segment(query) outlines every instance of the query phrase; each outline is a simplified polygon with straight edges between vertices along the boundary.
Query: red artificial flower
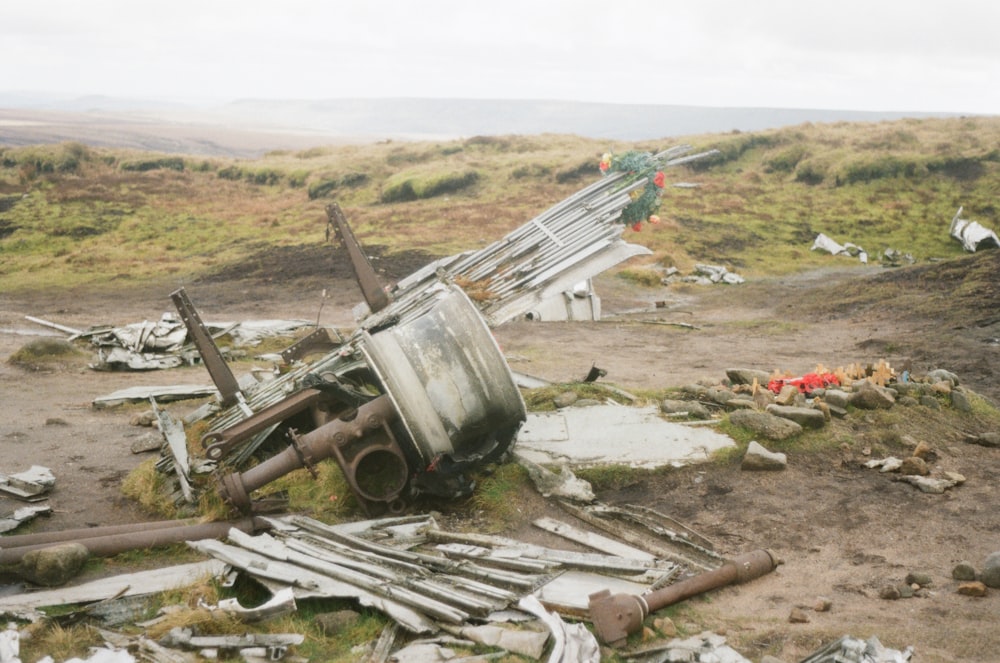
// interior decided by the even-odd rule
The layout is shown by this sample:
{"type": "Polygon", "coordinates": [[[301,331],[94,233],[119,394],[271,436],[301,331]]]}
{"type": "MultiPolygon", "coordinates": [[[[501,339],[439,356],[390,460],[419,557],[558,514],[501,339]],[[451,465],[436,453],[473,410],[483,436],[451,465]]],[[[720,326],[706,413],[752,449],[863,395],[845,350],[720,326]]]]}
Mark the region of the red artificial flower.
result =
{"type": "Polygon", "coordinates": [[[636,232],[640,232],[642,228],[642,222],[640,221],[635,223],[631,226],[632,230],[636,232]]]}
{"type": "Polygon", "coordinates": [[[653,182],[654,182],[654,185],[660,188],[664,188],[665,184],[665,176],[662,171],[658,171],[655,175],[653,182]]]}
{"type": "Polygon", "coordinates": [[[600,162],[599,167],[601,172],[605,172],[609,169],[609,165],[611,165],[607,162],[604,161],[600,162]]]}

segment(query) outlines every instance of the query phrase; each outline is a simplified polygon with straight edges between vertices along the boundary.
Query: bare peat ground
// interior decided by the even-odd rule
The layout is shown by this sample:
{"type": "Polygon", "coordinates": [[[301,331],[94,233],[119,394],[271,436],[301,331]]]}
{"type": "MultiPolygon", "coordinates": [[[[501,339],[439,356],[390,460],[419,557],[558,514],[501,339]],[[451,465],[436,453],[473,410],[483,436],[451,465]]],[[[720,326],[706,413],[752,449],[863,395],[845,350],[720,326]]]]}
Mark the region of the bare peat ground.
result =
{"type": "MultiPolygon", "coordinates": [[[[824,451],[789,451],[789,468],[781,473],[741,473],[737,461],[651,473],[598,495],[603,502],[642,504],[674,516],[716,541],[722,554],[733,555],[761,548],[773,549],[785,562],[776,572],[746,585],[721,589],[670,611],[680,628],[696,633],[706,629],[726,634],[733,646],[755,662],[768,653],[793,662],[842,635],[876,636],[893,649],[915,646],[917,662],[996,661],[1000,646],[1000,591],[979,599],[958,595],[950,571],[962,559],[979,566],[988,554],[1000,549],[1000,451],[964,443],[965,434],[984,432],[976,417],[946,419],[925,409],[896,407],[891,417],[860,414],[835,424],[841,447],[824,451]],[[937,453],[936,469],[961,472],[968,482],[942,495],[929,495],[861,466],[866,459],[904,450],[906,437],[931,444],[937,453]],[[926,571],[935,580],[928,597],[889,601],[877,597],[882,586],[901,583],[909,571],[926,571]],[[807,607],[808,624],[788,623],[794,607],[807,607]],[[833,601],[829,613],[810,610],[821,596],[833,601]]],[[[1000,286],[995,276],[972,283],[968,275],[998,274],[1000,251],[891,271],[833,259],[824,271],[750,282],[740,286],[640,288],[608,276],[597,280],[607,319],[597,323],[510,323],[495,332],[514,369],[558,382],[579,380],[594,363],[608,371],[605,380],[632,391],[680,386],[703,378],[722,380],[728,367],[746,367],[804,373],[816,368],[886,360],[917,375],[935,367],[955,371],[971,389],[997,402],[1000,395],[995,373],[1000,353],[1000,286]]],[[[23,319],[28,314],[78,328],[105,323],[121,325],[157,317],[169,308],[173,284],[71,292],[41,292],[23,297],[0,295],[0,473],[13,473],[37,464],[51,468],[58,482],[49,502],[55,513],[32,526],[32,532],[145,520],[149,517],[119,495],[121,478],[148,456],[131,454],[130,441],[147,431],[128,424],[138,408],[94,411],[91,399],[133,385],[209,383],[201,367],[146,373],[102,373],[87,369],[82,359],[36,372],[8,364],[7,358],[32,338],[16,331],[42,330],[23,319]]],[[[350,327],[352,306],[361,300],[353,281],[315,277],[326,272],[321,266],[283,278],[270,271],[186,284],[188,292],[206,320],[320,317],[323,324],[350,327]]],[[[541,498],[525,495],[522,518],[508,533],[523,539],[545,539],[529,523],[540,515],[569,516],[541,498]]],[[[456,521],[476,522],[473,505],[455,505],[456,521]]],[[[12,511],[19,503],[0,496],[0,515],[12,511]]]]}

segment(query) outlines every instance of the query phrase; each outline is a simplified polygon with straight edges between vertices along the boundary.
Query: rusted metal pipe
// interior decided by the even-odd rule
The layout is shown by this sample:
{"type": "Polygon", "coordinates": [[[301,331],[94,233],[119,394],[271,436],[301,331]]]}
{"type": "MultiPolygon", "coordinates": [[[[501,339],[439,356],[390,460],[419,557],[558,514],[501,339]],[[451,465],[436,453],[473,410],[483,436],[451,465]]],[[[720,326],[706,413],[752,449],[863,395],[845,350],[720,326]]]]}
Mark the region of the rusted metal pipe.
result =
{"type": "Polygon", "coordinates": [[[292,443],[287,449],[257,466],[240,473],[233,473],[223,476],[219,483],[219,493],[224,500],[245,512],[251,508],[250,494],[255,490],[303,466],[311,470],[317,462],[332,457],[339,463],[349,484],[366,508],[365,499],[393,501],[402,490],[408,477],[408,466],[402,451],[388,430],[388,426],[399,417],[388,396],[382,395],[359,407],[353,417],[334,420],[300,437],[293,436],[292,443]],[[366,460],[388,468],[388,489],[376,496],[357,481],[359,467],[366,466],[366,460]],[[358,449],[354,443],[365,441],[358,449]]]}
{"type": "Polygon", "coordinates": [[[628,635],[641,629],[644,618],[657,610],[710,590],[732,584],[742,583],[762,576],[774,570],[780,562],[773,552],[766,550],[758,550],[740,556],[723,564],[720,568],[706,572],[648,594],[641,595],[619,594],[612,595],[608,589],[589,595],[589,611],[591,620],[600,639],[611,646],[618,646],[624,643],[628,635]]]}
{"type": "Polygon", "coordinates": [[[201,519],[193,518],[188,519],[145,522],[95,527],[79,528],[15,535],[6,535],[0,538],[0,549],[4,549],[48,543],[59,543],[72,541],[80,539],[104,536],[126,534],[139,531],[150,531],[156,529],[173,528],[186,525],[198,524],[201,519]]]}
{"type": "MultiPolygon", "coordinates": [[[[184,525],[148,530],[80,538],[64,539],[63,543],[76,542],[82,544],[92,556],[111,556],[132,550],[157,547],[192,540],[197,540],[209,538],[218,539],[225,537],[231,528],[235,528],[248,533],[252,533],[270,528],[266,521],[256,518],[244,518],[237,521],[224,521],[184,525]]],[[[0,566],[4,566],[19,563],[24,554],[34,550],[40,550],[56,545],[56,541],[47,542],[0,549],[0,566]]]]}

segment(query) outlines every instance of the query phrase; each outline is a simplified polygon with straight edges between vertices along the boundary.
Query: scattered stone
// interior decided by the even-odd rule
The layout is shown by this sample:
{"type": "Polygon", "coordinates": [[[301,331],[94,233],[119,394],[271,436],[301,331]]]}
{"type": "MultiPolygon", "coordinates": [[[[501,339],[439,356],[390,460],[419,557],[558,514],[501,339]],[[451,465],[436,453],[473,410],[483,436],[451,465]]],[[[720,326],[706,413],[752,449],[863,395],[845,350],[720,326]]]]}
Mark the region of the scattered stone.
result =
{"type": "Polygon", "coordinates": [[[824,597],[820,597],[813,605],[813,610],[817,612],[827,612],[831,611],[832,607],[832,600],[824,597]]]}
{"type": "Polygon", "coordinates": [[[770,380],[770,373],[761,370],[745,368],[726,369],[726,374],[729,380],[734,384],[752,385],[755,380],[760,385],[767,385],[770,380]]]}
{"type": "Polygon", "coordinates": [[[977,574],[975,568],[967,561],[964,560],[955,565],[952,571],[952,578],[959,581],[972,581],[976,580],[977,574]]]}
{"type": "Polygon", "coordinates": [[[954,389],[951,393],[951,401],[952,407],[958,411],[967,413],[972,411],[972,405],[965,391],[959,388],[960,389],[954,389]]]}
{"type": "Polygon", "coordinates": [[[957,589],[957,593],[962,595],[976,597],[985,597],[987,594],[987,586],[983,583],[978,581],[962,582],[957,589]]]}
{"type": "Polygon", "coordinates": [[[881,588],[879,592],[879,598],[886,600],[897,600],[901,598],[900,589],[894,585],[888,585],[881,588]]]}
{"type": "Polygon", "coordinates": [[[823,414],[824,422],[829,422],[831,419],[831,411],[829,405],[822,401],[815,401],[813,407],[819,411],[823,414]]]}
{"type": "Polygon", "coordinates": [[[818,429],[823,427],[826,423],[826,419],[823,415],[822,411],[810,408],[789,406],[785,406],[774,404],[767,407],[766,412],[773,414],[776,416],[791,420],[799,424],[804,428],[818,429]]]}
{"type": "Polygon", "coordinates": [[[599,406],[603,404],[601,400],[589,398],[581,398],[576,401],[573,405],[576,407],[590,407],[599,406]]]}
{"type": "Polygon", "coordinates": [[[360,622],[362,615],[355,611],[346,609],[330,612],[322,613],[315,615],[313,619],[320,630],[325,636],[330,637],[336,636],[352,628],[360,622]]]}
{"type": "Polygon", "coordinates": [[[784,660],[770,655],[765,655],[761,658],[760,663],[786,663],[784,660]]]}
{"type": "Polygon", "coordinates": [[[948,489],[960,483],[952,479],[940,478],[934,478],[923,476],[904,475],[896,478],[896,480],[907,482],[919,488],[922,492],[934,494],[942,494],[948,489]]]}
{"type": "Polygon", "coordinates": [[[848,406],[849,394],[841,390],[833,389],[827,389],[823,396],[823,401],[829,405],[844,409],[848,406]]]}
{"type": "Polygon", "coordinates": [[[787,466],[787,458],[784,453],[776,452],[771,452],[755,441],[751,441],[742,461],[741,470],[752,471],[759,471],[782,470],[787,466]]]}
{"type": "Polygon", "coordinates": [[[967,436],[966,441],[970,443],[988,447],[1000,447],[1000,432],[989,432],[976,435],[967,436]]]}
{"type": "Polygon", "coordinates": [[[29,551],[22,556],[19,567],[19,573],[25,579],[38,585],[47,586],[61,586],[77,575],[89,558],[89,552],[85,546],[78,542],[59,543],[43,549],[29,551]]]}
{"type": "Polygon", "coordinates": [[[936,369],[927,373],[927,377],[932,383],[947,382],[955,386],[960,384],[958,376],[952,372],[942,369],[936,369]]]}
{"type": "Polygon", "coordinates": [[[932,584],[932,579],[929,573],[923,572],[911,572],[907,574],[905,581],[908,585],[917,585],[920,587],[928,586],[932,584]]]}
{"type": "Polygon", "coordinates": [[[879,409],[889,409],[895,404],[895,400],[891,393],[887,390],[867,381],[863,381],[857,390],[851,393],[848,400],[849,405],[862,409],[872,410],[879,409]]]}
{"type": "Polygon", "coordinates": [[[579,397],[577,393],[573,391],[567,391],[557,394],[552,401],[557,409],[561,409],[572,405],[577,402],[579,397]]]}
{"type": "Polygon", "coordinates": [[[923,406],[927,407],[933,410],[940,410],[941,406],[938,400],[934,396],[930,395],[922,395],[919,399],[919,404],[923,406]]]}
{"type": "Polygon", "coordinates": [[[740,397],[735,397],[725,403],[725,409],[732,411],[740,409],[756,410],[758,406],[756,402],[750,398],[740,397]]]}
{"type": "Polygon", "coordinates": [[[54,417],[50,418],[47,418],[44,424],[46,426],[69,426],[69,423],[63,419],[58,417],[54,417]]]}
{"type": "MultiPolygon", "coordinates": [[[[889,457],[881,461],[881,467],[880,472],[885,473],[899,471],[903,464],[903,460],[893,457],[889,457]]],[[[880,461],[870,461],[877,464],[880,461]]]]}
{"type": "Polygon", "coordinates": [[[746,410],[738,410],[730,414],[730,423],[750,430],[761,437],[771,440],[785,440],[802,432],[802,426],[790,420],[781,418],[768,413],[746,410]]]}
{"type": "Polygon", "coordinates": [[[948,382],[937,382],[932,385],[931,391],[935,394],[950,395],[952,391],[952,385],[948,382]]]}
{"type": "Polygon", "coordinates": [[[903,460],[899,472],[904,475],[926,476],[930,473],[926,463],[923,459],[915,456],[911,456],[903,460]]]}
{"type": "Polygon", "coordinates": [[[946,480],[955,482],[955,485],[959,485],[965,483],[966,477],[960,473],[951,471],[943,472],[943,476],[946,480]]]}
{"type": "Polygon", "coordinates": [[[980,580],[989,587],[994,588],[1000,588],[1000,551],[989,554],[984,564],[980,576],[980,580]]]}
{"type": "Polygon", "coordinates": [[[134,415],[130,420],[130,425],[144,427],[152,427],[157,419],[152,410],[148,410],[134,415]]]}
{"type": "Polygon", "coordinates": [[[809,623],[810,620],[806,612],[800,608],[796,607],[791,610],[788,619],[789,623],[809,623]]]}
{"type": "Polygon", "coordinates": [[[794,404],[800,393],[797,387],[793,385],[784,385],[775,399],[775,403],[779,405],[790,406],[794,404]]]}
{"type": "Polygon", "coordinates": [[[160,450],[164,442],[163,436],[158,433],[147,433],[135,439],[130,445],[130,449],[133,454],[160,450]]]}
{"type": "Polygon", "coordinates": [[[643,642],[650,642],[658,639],[656,632],[651,628],[644,625],[641,638],[643,642]]]}
{"type": "Polygon", "coordinates": [[[897,404],[908,407],[915,407],[921,403],[915,398],[911,396],[907,395],[908,396],[903,396],[897,399],[897,404]]]}
{"type": "Polygon", "coordinates": [[[694,401],[665,399],[660,404],[660,409],[663,414],[679,416],[684,415],[692,419],[704,420],[711,418],[711,414],[708,408],[700,402],[694,401]]]}
{"type": "Polygon", "coordinates": [[[675,637],[678,633],[677,628],[673,621],[668,617],[661,617],[655,619],[653,623],[655,629],[661,633],[664,637],[675,637]]]}
{"type": "Polygon", "coordinates": [[[720,405],[725,405],[728,401],[734,399],[735,395],[731,390],[717,387],[708,388],[707,394],[706,394],[709,400],[720,405]]]}
{"type": "Polygon", "coordinates": [[[898,587],[897,589],[899,593],[899,598],[903,599],[912,598],[915,594],[916,588],[910,585],[904,584],[898,587]]]}
{"type": "Polygon", "coordinates": [[[837,406],[831,405],[827,403],[826,406],[831,415],[841,419],[847,417],[847,412],[846,408],[842,408],[837,406]]]}
{"type": "Polygon", "coordinates": [[[925,461],[932,460],[936,455],[933,449],[928,443],[921,441],[915,447],[912,453],[912,456],[922,459],[925,461]]]}

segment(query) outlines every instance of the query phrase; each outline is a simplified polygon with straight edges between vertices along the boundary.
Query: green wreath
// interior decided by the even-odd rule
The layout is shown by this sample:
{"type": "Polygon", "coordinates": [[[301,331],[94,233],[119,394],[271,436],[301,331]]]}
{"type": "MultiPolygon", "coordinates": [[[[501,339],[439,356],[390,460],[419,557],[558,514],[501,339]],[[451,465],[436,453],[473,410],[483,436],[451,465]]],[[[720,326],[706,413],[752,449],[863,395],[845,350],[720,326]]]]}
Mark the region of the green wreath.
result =
{"type": "Polygon", "coordinates": [[[599,168],[604,175],[617,172],[627,174],[622,186],[627,186],[640,179],[646,179],[645,187],[632,193],[632,202],[624,208],[620,217],[621,222],[639,231],[644,220],[654,224],[659,223],[659,218],[656,213],[660,207],[665,180],[665,176],[656,158],[649,152],[629,151],[619,155],[608,153],[603,155],[599,168]]]}

